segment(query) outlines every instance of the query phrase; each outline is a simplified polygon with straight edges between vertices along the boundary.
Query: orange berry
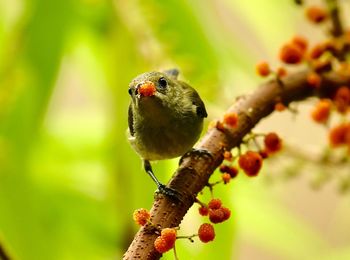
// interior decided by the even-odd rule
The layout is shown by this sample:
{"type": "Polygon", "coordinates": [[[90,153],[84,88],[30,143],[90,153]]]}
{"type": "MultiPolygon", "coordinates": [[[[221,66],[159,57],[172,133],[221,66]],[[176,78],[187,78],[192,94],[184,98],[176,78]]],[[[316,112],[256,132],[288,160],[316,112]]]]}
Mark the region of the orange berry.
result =
{"type": "Polygon", "coordinates": [[[269,154],[279,151],[282,147],[282,141],[276,133],[272,132],[270,133],[269,133],[265,136],[264,141],[265,147],[265,151],[269,154]]]}
{"type": "Polygon", "coordinates": [[[319,88],[321,85],[321,78],[317,73],[313,72],[312,72],[308,74],[307,78],[307,82],[310,87],[315,88],[319,88]]]}
{"type": "Polygon", "coordinates": [[[268,63],[266,62],[261,62],[257,64],[256,67],[257,74],[263,77],[265,77],[269,75],[271,71],[268,63]]]}
{"type": "Polygon", "coordinates": [[[314,121],[320,123],[326,123],[328,120],[330,114],[331,108],[331,103],[330,101],[326,99],[321,99],[323,100],[320,100],[311,113],[311,116],[314,121]]]}
{"type": "Polygon", "coordinates": [[[275,104],[274,110],[279,111],[280,112],[285,110],[286,108],[286,106],[281,102],[279,102],[275,104]]]}
{"type": "Polygon", "coordinates": [[[172,246],[173,247],[169,247],[169,245],[167,241],[161,236],[159,236],[155,239],[154,244],[154,246],[156,250],[160,253],[164,253],[168,251],[174,247],[172,246]]]}
{"type": "Polygon", "coordinates": [[[300,36],[296,36],[292,39],[292,43],[299,47],[302,52],[305,52],[307,49],[308,45],[308,41],[304,37],[300,36]]]}
{"type": "Polygon", "coordinates": [[[221,209],[221,208],[217,209],[210,209],[209,212],[209,220],[213,223],[215,224],[223,222],[224,216],[225,218],[225,214],[221,209]]]}
{"type": "Polygon", "coordinates": [[[280,59],[282,62],[289,64],[297,64],[301,62],[303,58],[303,52],[296,44],[290,43],[286,43],[288,44],[283,45],[281,49],[280,50],[280,55],[279,53],[280,59]]]}
{"type": "Polygon", "coordinates": [[[233,157],[231,152],[229,151],[225,151],[223,154],[224,159],[228,161],[232,161],[233,157]]]}
{"type": "Polygon", "coordinates": [[[238,123],[238,117],[237,113],[233,112],[228,112],[224,114],[224,118],[223,120],[224,124],[228,125],[228,126],[233,128],[237,127],[238,123]]]}
{"type": "Polygon", "coordinates": [[[229,183],[231,179],[231,175],[227,173],[223,173],[225,174],[222,174],[222,179],[224,183],[225,184],[229,183]]]}
{"type": "Polygon", "coordinates": [[[163,228],[161,232],[161,236],[167,243],[170,248],[172,248],[174,246],[176,239],[176,230],[173,228],[163,228]]]}
{"type": "Polygon", "coordinates": [[[140,94],[140,95],[148,97],[149,96],[153,96],[155,94],[156,90],[156,88],[153,82],[148,81],[144,83],[139,87],[139,89],[138,90],[140,94]]]}
{"type": "Polygon", "coordinates": [[[331,146],[336,147],[340,146],[341,145],[350,144],[350,123],[343,123],[330,129],[329,135],[329,139],[331,146]]]}
{"type": "Polygon", "coordinates": [[[143,226],[147,223],[150,218],[150,214],[148,210],[142,208],[134,211],[133,216],[134,221],[139,225],[143,226]]]}
{"type": "Polygon", "coordinates": [[[222,205],[222,203],[220,199],[211,199],[209,203],[208,204],[208,208],[211,209],[219,209],[222,205]]]}
{"type": "Polygon", "coordinates": [[[198,210],[200,215],[203,216],[207,216],[209,212],[209,208],[204,206],[201,206],[198,210]]]}
{"type": "Polygon", "coordinates": [[[199,227],[198,234],[200,240],[205,243],[209,242],[214,240],[215,236],[214,226],[208,223],[204,223],[199,227]]]}
{"type": "Polygon", "coordinates": [[[314,23],[320,23],[324,21],[328,16],[328,14],[326,10],[325,9],[318,6],[311,6],[306,9],[306,15],[309,20],[314,23]]]}
{"type": "Polygon", "coordinates": [[[257,175],[262,166],[262,160],[263,160],[260,154],[256,152],[251,151],[247,151],[247,152],[239,157],[239,162],[238,160],[239,165],[246,174],[251,177],[257,175]]]}
{"type": "Polygon", "coordinates": [[[342,86],[344,87],[340,87],[336,92],[334,98],[334,102],[337,109],[340,113],[345,113],[350,106],[350,88],[346,86],[342,86]]]}
{"type": "Polygon", "coordinates": [[[278,71],[276,72],[279,78],[280,77],[281,78],[286,76],[287,75],[287,71],[284,67],[280,67],[276,70],[278,71]]]}

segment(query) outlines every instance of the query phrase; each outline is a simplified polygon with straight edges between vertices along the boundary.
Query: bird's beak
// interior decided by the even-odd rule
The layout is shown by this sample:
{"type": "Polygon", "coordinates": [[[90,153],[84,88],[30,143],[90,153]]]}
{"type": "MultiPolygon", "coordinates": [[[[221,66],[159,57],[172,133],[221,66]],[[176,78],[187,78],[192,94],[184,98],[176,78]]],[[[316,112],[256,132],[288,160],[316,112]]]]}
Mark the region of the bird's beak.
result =
{"type": "Polygon", "coordinates": [[[146,82],[140,84],[136,87],[136,91],[135,92],[139,94],[141,96],[147,97],[154,96],[156,92],[156,87],[154,83],[150,81],[146,81],[146,82]]]}

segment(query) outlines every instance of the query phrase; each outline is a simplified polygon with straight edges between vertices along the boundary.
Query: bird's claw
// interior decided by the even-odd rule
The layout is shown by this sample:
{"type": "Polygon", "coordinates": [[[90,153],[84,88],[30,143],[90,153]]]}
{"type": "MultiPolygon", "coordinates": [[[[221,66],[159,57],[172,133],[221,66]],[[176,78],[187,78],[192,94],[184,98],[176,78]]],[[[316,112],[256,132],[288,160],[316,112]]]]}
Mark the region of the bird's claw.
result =
{"type": "Polygon", "coordinates": [[[191,156],[206,157],[210,159],[211,160],[213,160],[213,156],[208,150],[204,149],[200,149],[192,148],[191,150],[187,152],[181,157],[179,161],[179,165],[181,165],[184,159],[191,156]]]}
{"type": "Polygon", "coordinates": [[[174,189],[170,188],[163,184],[161,184],[158,187],[157,191],[156,189],[156,195],[161,194],[166,196],[174,200],[179,201],[181,197],[179,192],[174,189]]]}

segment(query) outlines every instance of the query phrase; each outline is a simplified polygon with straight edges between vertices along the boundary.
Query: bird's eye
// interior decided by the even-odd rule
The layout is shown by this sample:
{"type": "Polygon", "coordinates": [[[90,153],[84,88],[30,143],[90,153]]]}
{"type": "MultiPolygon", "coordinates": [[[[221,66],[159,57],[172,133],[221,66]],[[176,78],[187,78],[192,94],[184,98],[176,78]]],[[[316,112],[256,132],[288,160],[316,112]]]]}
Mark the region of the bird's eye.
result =
{"type": "Polygon", "coordinates": [[[166,79],[162,77],[162,78],[159,79],[158,82],[160,86],[160,87],[164,88],[167,87],[168,82],[167,81],[166,79]]]}
{"type": "Polygon", "coordinates": [[[128,90],[129,95],[132,95],[132,89],[130,87],[128,90]]]}

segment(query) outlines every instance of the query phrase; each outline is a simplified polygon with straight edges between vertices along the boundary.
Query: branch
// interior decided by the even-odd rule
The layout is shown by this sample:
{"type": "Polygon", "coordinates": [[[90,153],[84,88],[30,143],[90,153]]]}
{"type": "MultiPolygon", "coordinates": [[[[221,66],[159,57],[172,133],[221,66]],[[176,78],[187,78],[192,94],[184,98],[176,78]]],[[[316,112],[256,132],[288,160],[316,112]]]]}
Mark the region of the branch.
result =
{"type": "MultiPolygon", "coordinates": [[[[221,131],[216,128],[209,129],[196,148],[208,150],[213,155],[213,160],[206,160],[205,158],[191,157],[184,159],[182,163],[174,174],[168,185],[170,187],[178,191],[182,197],[182,201],[176,203],[170,199],[160,194],[156,197],[151,210],[151,222],[160,228],[179,226],[188,209],[192,206],[197,195],[207,184],[210,176],[214,171],[223,161],[223,149],[229,150],[240,145],[244,136],[252,130],[252,129],[259,121],[273,112],[276,100],[279,100],[286,105],[294,101],[300,101],[312,96],[327,97],[331,97],[338,87],[345,85],[350,85],[350,75],[346,76],[334,73],[330,73],[321,75],[322,81],[321,87],[317,89],[310,87],[307,83],[307,77],[310,72],[309,69],[290,75],[278,80],[274,79],[264,83],[252,94],[238,99],[227,111],[238,113],[238,126],[233,129],[221,131]]],[[[153,243],[157,236],[154,231],[154,227],[147,225],[139,230],[124,256],[123,259],[158,259],[162,256],[154,249],[153,243]]]]}

